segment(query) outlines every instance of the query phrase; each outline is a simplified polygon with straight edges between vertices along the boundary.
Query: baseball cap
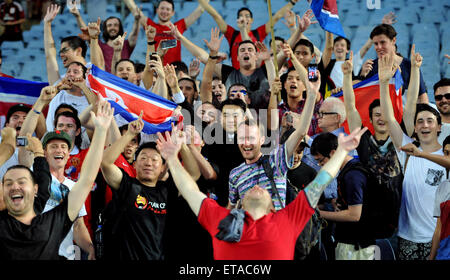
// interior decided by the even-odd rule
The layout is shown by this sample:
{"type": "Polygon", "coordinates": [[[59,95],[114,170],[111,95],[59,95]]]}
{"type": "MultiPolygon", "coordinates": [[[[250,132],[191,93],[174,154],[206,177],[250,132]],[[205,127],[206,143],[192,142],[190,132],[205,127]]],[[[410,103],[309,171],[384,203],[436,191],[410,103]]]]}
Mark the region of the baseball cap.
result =
{"type": "Polygon", "coordinates": [[[20,103],[15,105],[14,105],[10,107],[7,113],[6,120],[6,122],[10,122],[9,121],[11,117],[15,112],[19,111],[27,113],[31,110],[31,109],[32,108],[27,105],[20,103]]]}
{"type": "Polygon", "coordinates": [[[70,137],[66,132],[58,130],[54,130],[56,131],[47,132],[42,139],[42,144],[44,149],[49,141],[56,139],[65,140],[67,143],[69,147],[69,151],[71,149],[72,145],[71,141],[72,141],[70,137]]]}

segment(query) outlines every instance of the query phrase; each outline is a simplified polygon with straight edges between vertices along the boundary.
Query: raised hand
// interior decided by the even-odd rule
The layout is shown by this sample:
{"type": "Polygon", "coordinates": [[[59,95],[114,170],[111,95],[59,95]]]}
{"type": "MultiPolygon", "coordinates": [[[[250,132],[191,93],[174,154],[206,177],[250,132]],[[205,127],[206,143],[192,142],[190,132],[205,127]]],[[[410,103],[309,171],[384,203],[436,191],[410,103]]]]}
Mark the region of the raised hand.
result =
{"type": "Polygon", "coordinates": [[[390,80],[394,75],[398,67],[394,67],[394,56],[390,54],[389,55],[385,55],[379,59],[378,73],[379,77],[379,81],[382,82],[388,83],[390,80]]]}
{"type": "Polygon", "coordinates": [[[189,66],[188,73],[189,76],[194,79],[199,75],[200,71],[200,60],[198,58],[194,58],[191,62],[189,66]]]}
{"type": "Polygon", "coordinates": [[[259,50],[257,54],[260,60],[263,61],[267,60],[271,58],[271,50],[267,48],[267,47],[264,43],[257,41],[255,44],[258,49],[259,50]]]}
{"type": "Polygon", "coordinates": [[[209,42],[205,39],[203,39],[203,40],[210,51],[210,52],[217,53],[218,53],[222,41],[224,37],[224,35],[220,36],[220,29],[216,27],[211,29],[211,38],[209,42]]]}
{"type": "Polygon", "coordinates": [[[313,11],[310,9],[308,9],[301,18],[301,20],[297,14],[298,26],[302,33],[312,24],[314,24],[318,22],[316,21],[312,21],[312,19],[314,16],[313,11]]]}
{"type": "Polygon", "coordinates": [[[307,89],[308,89],[307,94],[318,94],[320,89],[321,81],[320,71],[317,68],[316,73],[317,77],[318,77],[317,81],[309,81],[307,78],[305,85],[307,89]]]}
{"type": "Polygon", "coordinates": [[[114,39],[112,43],[113,45],[114,52],[121,52],[123,48],[124,42],[127,35],[127,34],[126,30],[123,35],[124,36],[116,36],[118,37],[114,39]]]}
{"type": "Polygon", "coordinates": [[[277,96],[281,93],[282,87],[282,85],[279,77],[276,77],[270,86],[271,92],[273,94],[277,96]]]}
{"type": "Polygon", "coordinates": [[[284,20],[281,21],[289,28],[291,28],[295,26],[296,25],[296,21],[297,17],[295,13],[291,10],[287,10],[284,16],[284,20]]]}
{"type": "Polygon", "coordinates": [[[47,12],[45,16],[44,17],[44,22],[49,22],[51,23],[59,12],[61,7],[59,5],[55,4],[51,4],[47,9],[47,12]]]}
{"type": "Polygon", "coordinates": [[[89,37],[92,39],[98,39],[99,35],[101,31],[100,30],[100,25],[101,21],[100,17],[98,17],[97,22],[92,22],[88,23],[88,29],[89,37]]]}
{"type": "Polygon", "coordinates": [[[349,152],[357,148],[359,144],[361,136],[366,132],[368,128],[364,127],[363,129],[359,128],[355,129],[352,133],[346,136],[342,133],[339,134],[338,139],[338,148],[340,147],[341,148],[348,152],[349,152]]]}
{"type": "Polygon", "coordinates": [[[109,127],[111,123],[114,113],[114,108],[111,108],[111,107],[110,103],[106,100],[103,99],[99,101],[99,102],[96,115],[91,110],[90,114],[96,129],[102,129],[107,130],[109,127]]]}
{"type": "Polygon", "coordinates": [[[165,66],[164,67],[164,72],[166,80],[166,81],[170,88],[175,88],[178,84],[178,80],[176,74],[174,65],[168,64],[165,66]]]}
{"type": "Polygon", "coordinates": [[[349,57],[349,59],[344,62],[341,67],[344,75],[350,75],[352,74],[353,66],[353,51],[351,51],[349,57]]]}
{"type": "Polygon", "coordinates": [[[381,22],[383,23],[381,24],[387,24],[391,25],[397,22],[395,19],[395,13],[391,11],[391,12],[387,13],[389,14],[384,15],[381,22]]]}
{"type": "Polygon", "coordinates": [[[72,3],[68,5],[69,9],[69,11],[72,15],[77,16],[81,15],[80,14],[80,13],[76,5],[76,0],[73,0],[69,2],[72,3]]]}
{"type": "Polygon", "coordinates": [[[289,44],[287,43],[283,43],[281,46],[281,48],[283,52],[286,57],[286,58],[290,59],[295,56],[294,55],[294,54],[289,44]]]}
{"type": "Polygon", "coordinates": [[[371,70],[372,72],[373,66],[374,61],[371,59],[369,59],[365,61],[362,67],[361,74],[363,77],[367,76],[368,72],[369,74],[371,70]]]}
{"type": "Polygon", "coordinates": [[[59,90],[58,90],[57,86],[47,86],[43,88],[42,89],[39,97],[40,101],[41,101],[46,104],[49,104],[54,97],[58,94],[59,90]]]}
{"type": "Polygon", "coordinates": [[[156,60],[149,60],[148,65],[149,67],[157,73],[158,77],[165,79],[165,75],[164,70],[161,59],[158,55],[152,55],[152,57],[156,57],[156,60]]]}
{"type": "Polygon", "coordinates": [[[248,28],[249,22],[248,20],[242,17],[241,17],[237,19],[237,25],[239,29],[244,31],[248,32],[248,28]]]}
{"type": "Polygon", "coordinates": [[[156,35],[156,28],[150,25],[146,25],[148,26],[145,26],[145,33],[147,38],[147,42],[153,42],[156,35]]]}
{"type": "Polygon", "coordinates": [[[8,140],[10,140],[11,143],[14,143],[14,147],[16,143],[15,139],[16,139],[17,132],[16,129],[9,127],[5,127],[1,130],[1,134],[2,142],[4,142],[8,140]]]}
{"type": "MultiPolygon", "coordinates": [[[[449,59],[450,61],[450,59],[450,55],[446,54],[445,53],[445,58],[449,59]]],[[[448,64],[450,64],[450,62],[449,60],[448,64]]]]}
{"type": "Polygon", "coordinates": [[[58,85],[56,85],[58,91],[72,89],[73,85],[72,81],[67,77],[64,77],[58,85]]]}
{"type": "Polygon", "coordinates": [[[421,55],[420,54],[415,52],[415,44],[413,44],[411,50],[411,55],[410,59],[411,61],[412,67],[419,68],[421,67],[423,59],[421,55]]]}
{"type": "Polygon", "coordinates": [[[178,29],[173,23],[169,22],[167,26],[170,30],[168,31],[164,31],[164,33],[166,33],[172,36],[178,40],[180,39],[182,35],[179,31],[178,29]]]}
{"type": "Polygon", "coordinates": [[[133,137],[139,134],[142,130],[144,126],[144,122],[142,121],[143,111],[142,109],[141,112],[137,120],[133,121],[128,124],[128,128],[127,133],[130,133],[133,137]]]}
{"type": "Polygon", "coordinates": [[[37,137],[32,137],[31,133],[27,133],[26,138],[27,136],[28,144],[25,148],[26,150],[31,152],[34,153],[42,153],[42,156],[44,153],[42,143],[37,137]]]}
{"type": "Polygon", "coordinates": [[[157,134],[158,138],[156,142],[157,144],[157,148],[163,158],[167,161],[177,159],[178,154],[181,148],[181,143],[174,142],[172,138],[171,139],[171,135],[167,130],[165,133],[165,138],[159,131],[157,134]]]}

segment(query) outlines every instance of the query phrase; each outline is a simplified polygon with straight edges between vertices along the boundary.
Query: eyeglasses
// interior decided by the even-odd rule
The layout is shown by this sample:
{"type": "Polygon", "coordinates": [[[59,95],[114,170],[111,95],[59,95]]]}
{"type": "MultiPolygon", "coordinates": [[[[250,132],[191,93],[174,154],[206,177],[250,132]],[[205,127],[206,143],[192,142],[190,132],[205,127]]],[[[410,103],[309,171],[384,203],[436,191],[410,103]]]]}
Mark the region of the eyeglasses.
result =
{"type": "Polygon", "coordinates": [[[450,93],[444,93],[446,94],[435,95],[435,101],[441,101],[444,97],[448,100],[450,100],[450,93]]]}
{"type": "Polygon", "coordinates": [[[62,54],[63,54],[69,51],[69,48],[65,47],[66,48],[62,48],[59,53],[62,54]]]}
{"type": "Polygon", "coordinates": [[[337,114],[337,112],[318,112],[317,114],[319,118],[323,118],[325,116],[323,115],[328,115],[337,114]]]}

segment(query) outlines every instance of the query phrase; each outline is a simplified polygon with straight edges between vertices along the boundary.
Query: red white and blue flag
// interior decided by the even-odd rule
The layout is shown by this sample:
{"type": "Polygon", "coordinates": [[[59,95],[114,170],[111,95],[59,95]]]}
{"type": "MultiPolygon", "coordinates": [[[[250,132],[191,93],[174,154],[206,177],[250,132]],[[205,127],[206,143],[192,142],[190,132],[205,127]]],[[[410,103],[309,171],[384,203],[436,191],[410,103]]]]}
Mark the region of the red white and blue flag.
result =
{"type": "Polygon", "coordinates": [[[309,0],[311,8],[317,20],[322,28],[327,31],[342,37],[346,38],[345,34],[339,19],[338,10],[336,0],[309,0]]]}
{"type": "MultiPolygon", "coordinates": [[[[369,78],[354,85],[353,86],[355,98],[355,106],[360,115],[362,121],[362,125],[366,127],[374,134],[374,130],[369,118],[369,105],[376,99],[380,99],[380,91],[378,74],[377,74],[369,78]]],[[[402,91],[403,80],[400,71],[397,70],[389,85],[390,96],[394,111],[394,115],[397,121],[401,123],[403,114],[402,91]]],[[[343,92],[341,91],[331,96],[340,98],[343,102],[343,92]]],[[[344,126],[346,132],[349,133],[347,121],[345,121],[344,126]]]]}
{"type": "Polygon", "coordinates": [[[127,81],[102,70],[94,65],[92,65],[88,79],[91,88],[96,94],[100,94],[103,98],[107,99],[115,110],[115,115],[119,114],[124,119],[128,122],[136,120],[143,109],[143,117],[144,125],[143,132],[149,134],[171,130],[171,124],[182,120],[182,118],[177,119],[172,116],[177,106],[177,104],[162,97],[156,94],[139,87],[127,81]]]}
{"type": "Polygon", "coordinates": [[[3,128],[6,121],[6,116],[8,111],[10,107],[16,104],[21,103],[32,107],[40,95],[41,89],[46,86],[48,86],[48,83],[37,82],[19,79],[10,78],[4,77],[0,77],[0,127],[3,128]]]}

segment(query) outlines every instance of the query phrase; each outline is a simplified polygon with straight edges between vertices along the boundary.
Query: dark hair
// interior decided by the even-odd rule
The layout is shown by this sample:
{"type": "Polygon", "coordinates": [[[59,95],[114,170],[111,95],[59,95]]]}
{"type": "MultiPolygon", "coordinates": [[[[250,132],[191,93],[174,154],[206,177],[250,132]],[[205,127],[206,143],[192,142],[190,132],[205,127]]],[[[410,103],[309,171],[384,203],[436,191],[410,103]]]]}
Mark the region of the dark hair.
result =
{"type": "Polygon", "coordinates": [[[186,64],[182,61],[175,61],[171,63],[175,68],[175,69],[177,76],[180,71],[184,73],[188,74],[188,68],[186,64]]]}
{"type": "MultiPolygon", "coordinates": [[[[128,124],[125,124],[119,127],[120,134],[121,133],[122,135],[123,131],[127,131],[128,129],[128,124]]],[[[141,140],[141,133],[139,133],[138,135],[137,133],[137,138],[138,144],[138,146],[141,140]]]]}
{"type": "Polygon", "coordinates": [[[237,18],[239,18],[240,13],[243,11],[248,11],[250,14],[251,18],[253,18],[253,15],[250,9],[246,7],[244,7],[240,8],[237,12],[237,18]]]}
{"type": "MultiPolygon", "coordinates": [[[[160,0],[155,8],[155,9],[159,7],[162,1],[163,2],[167,2],[172,5],[172,8],[174,12],[175,8],[173,0],[160,0]]],[[[156,9],[155,12],[156,14],[156,9]]]]}
{"type": "Polygon", "coordinates": [[[284,87],[285,82],[287,81],[288,75],[290,72],[295,71],[296,71],[295,67],[291,66],[293,67],[288,68],[288,69],[284,74],[280,76],[280,81],[282,86],[281,91],[281,97],[284,103],[287,104],[287,91],[284,87]]]}
{"type": "Polygon", "coordinates": [[[81,67],[83,72],[83,78],[86,79],[87,67],[81,63],[77,61],[72,61],[74,62],[69,63],[67,67],[68,68],[73,64],[77,65],[81,67]]]}
{"type": "Polygon", "coordinates": [[[135,72],[138,73],[143,72],[143,71],[145,68],[145,64],[135,61],[137,62],[134,63],[135,67],[135,72]]]}
{"type": "Polygon", "coordinates": [[[314,45],[308,40],[304,39],[300,39],[295,45],[293,49],[294,52],[296,48],[301,45],[305,46],[309,48],[312,55],[314,52],[314,45]]]}
{"type": "MultiPolygon", "coordinates": [[[[64,111],[57,114],[54,119],[54,127],[56,131],[57,127],[58,120],[60,116],[64,116],[69,118],[73,118],[75,121],[77,131],[78,129],[81,129],[81,124],[80,120],[77,114],[74,113],[69,111],[64,111]]],[[[75,141],[74,145],[78,147],[79,148],[81,147],[82,141],[81,130],[80,130],[80,134],[79,134],[75,137],[75,141]]]]}
{"type": "Polygon", "coordinates": [[[440,87],[450,86],[450,79],[448,78],[442,78],[441,80],[434,84],[433,89],[434,89],[434,93],[436,93],[437,89],[440,87]]]}
{"type": "MultiPolygon", "coordinates": [[[[140,153],[143,149],[153,149],[159,153],[157,154],[160,154],[156,146],[156,142],[148,142],[144,143],[138,147],[135,153],[135,159],[137,159],[140,153]]],[[[164,159],[161,155],[162,160],[163,164],[165,161],[164,159]]]]}
{"type": "Polygon", "coordinates": [[[24,104],[19,103],[21,104],[18,104],[14,105],[9,108],[7,113],[5,125],[8,123],[12,115],[16,112],[20,111],[25,113],[28,114],[28,113],[31,109],[32,108],[24,104]]]}
{"type": "Polygon", "coordinates": [[[439,126],[442,123],[440,113],[435,109],[429,105],[427,104],[422,103],[418,103],[416,106],[416,112],[414,118],[414,125],[416,125],[416,121],[417,117],[420,112],[426,111],[430,112],[435,115],[439,126]]]}
{"type": "Polygon", "coordinates": [[[256,51],[257,49],[257,48],[254,42],[250,40],[246,40],[239,42],[238,47],[238,52],[240,47],[242,44],[248,44],[248,43],[253,45],[255,48],[256,51]]]}
{"type": "Polygon", "coordinates": [[[66,103],[62,103],[56,108],[55,113],[55,117],[57,114],[58,110],[65,108],[69,109],[71,111],[75,114],[78,115],[78,110],[71,105],[70,105],[66,103]]]}
{"type": "Polygon", "coordinates": [[[119,17],[110,16],[106,20],[105,19],[101,25],[102,36],[105,42],[105,43],[110,39],[116,39],[111,37],[110,37],[108,33],[107,32],[107,21],[111,19],[117,19],[119,22],[119,30],[116,37],[118,36],[122,36],[124,33],[124,31],[122,23],[119,17]]]}
{"type": "Polygon", "coordinates": [[[443,151],[445,147],[445,146],[449,144],[450,144],[450,135],[448,135],[444,140],[442,146],[443,151]]]}
{"type": "Polygon", "coordinates": [[[392,40],[396,37],[397,33],[393,26],[388,24],[380,24],[374,28],[370,34],[370,39],[373,39],[374,36],[382,35],[386,35],[390,40],[392,40]]]}
{"type": "MultiPolygon", "coordinates": [[[[274,39],[275,41],[279,40],[277,41],[282,41],[284,43],[287,41],[283,38],[279,36],[275,36],[274,39]]],[[[270,39],[269,44],[270,46],[272,42],[272,39],[270,39]]]]}
{"type": "Polygon", "coordinates": [[[331,133],[327,132],[328,133],[322,133],[317,136],[313,141],[311,145],[310,151],[312,155],[316,155],[320,154],[325,157],[330,157],[330,154],[332,150],[336,150],[338,146],[338,140],[337,136],[331,133]]]}
{"type": "Polygon", "coordinates": [[[82,52],[81,54],[84,59],[86,56],[87,49],[87,45],[86,42],[77,36],[69,36],[62,39],[61,40],[61,44],[65,42],[74,50],[75,50],[80,47],[82,48],[82,52]]]}
{"type": "Polygon", "coordinates": [[[369,117],[372,121],[372,113],[374,108],[381,106],[380,103],[380,99],[377,99],[373,100],[369,106],[369,117]]]}
{"type": "MultiPolygon", "coordinates": [[[[35,175],[31,169],[26,166],[18,164],[19,165],[14,165],[9,167],[6,171],[5,174],[9,171],[11,170],[18,169],[24,169],[28,171],[30,175],[30,177],[32,181],[33,185],[37,184],[37,179],[35,175]]],[[[5,176],[3,176],[2,181],[2,185],[4,182],[5,176]]]]}
{"type": "Polygon", "coordinates": [[[193,88],[195,92],[198,92],[198,90],[195,80],[192,79],[187,77],[182,77],[184,78],[180,78],[178,81],[179,84],[182,81],[186,81],[184,80],[191,82],[193,84],[193,88]]]}
{"type": "Polygon", "coordinates": [[[339,36],[335,38],[333,42],[333,44],[335,44],[339,41],[341,40],[345,40],[347,44],[347,50],[350,50],[351,48],[351,44],[350,40],[349,40],[346,38],[339,36]]]}
{"type": "Polygon", "coordinates": [[[246,88],[247,91],[247,86],[243,85],[245,84],[238,83],[237,83],[230,85],[230,86],[227,91],[227,98],[229,97],[231,88],[234,86],[241,86],[246,88]]]}
{"type": "Polygon", "coordinates": [[[246,103],[242,100],[238,98],[234,99],[227,99],[223,101],[220,105],[219,111],[223,111],[224,106],[228,105],[232,105],[239,106],[242,110],[244,114],[245,114],[247,107],[246,103]]]}
{"type": "Polygon", "coordinates": [[[125,61],[130,62],[133,66],[134,71],[136,72],[136,68],[135,64],[132,60],[124,58],[116,62],[115,66],[114,67],[116,68],[114,68],[117,73],[117,68],[120,63],[125,61]]]}

